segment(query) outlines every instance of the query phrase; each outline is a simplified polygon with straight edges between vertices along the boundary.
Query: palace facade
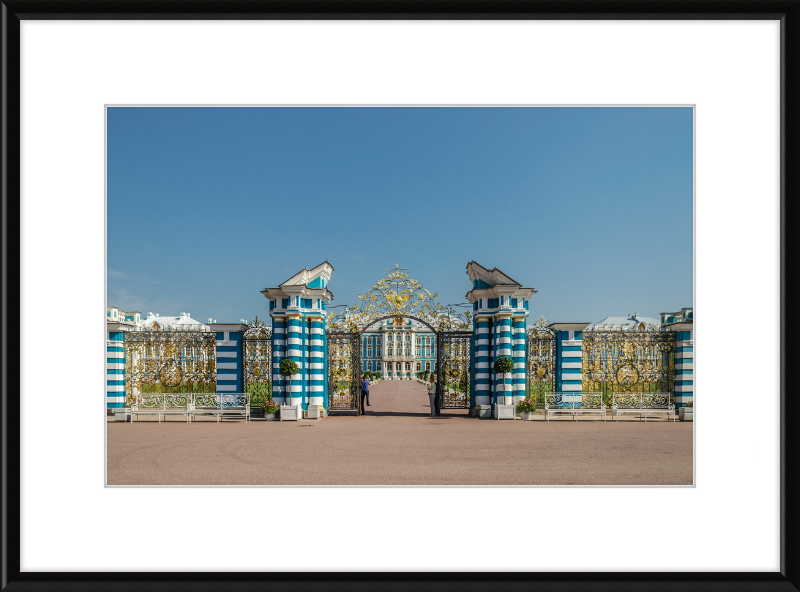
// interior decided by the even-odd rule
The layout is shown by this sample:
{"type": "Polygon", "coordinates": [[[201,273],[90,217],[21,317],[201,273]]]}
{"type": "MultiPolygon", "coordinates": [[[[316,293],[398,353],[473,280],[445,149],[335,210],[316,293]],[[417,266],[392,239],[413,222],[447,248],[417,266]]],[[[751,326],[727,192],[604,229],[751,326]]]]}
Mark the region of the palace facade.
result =
{"type": "Polygon", "coordinates": [[[382,379],[393,380],[408,380],[415,379],[418,372],[436,370],[436,339],[432,330],[416,320],[403,319],[401,323],[396,320],[389,320],[365,332],[362,338],[362,370],[367,371],[380,372],[382,379]]]}

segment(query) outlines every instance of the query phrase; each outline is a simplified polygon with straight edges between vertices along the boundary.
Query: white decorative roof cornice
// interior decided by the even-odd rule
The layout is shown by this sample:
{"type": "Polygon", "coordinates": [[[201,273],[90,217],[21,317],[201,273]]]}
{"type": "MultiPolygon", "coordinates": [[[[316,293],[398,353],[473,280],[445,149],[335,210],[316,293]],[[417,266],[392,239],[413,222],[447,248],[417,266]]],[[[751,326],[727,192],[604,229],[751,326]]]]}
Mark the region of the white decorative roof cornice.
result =
{"type": "Polygon", "coordinates": [[[310,269],[305,268],[291,277],[276,288],[266,288],[260,292],[270,300],[292,296],[297,296],[321,298],[326,302],[331,302],[334,296],[326,287],[334,269],[328,260],[310,269]],[[316,282],[318,286],[310,287],[316,282]]]}
{"type": "Polygon", "coordinates": [[[501,296],[509,296],[513,298],[531,299],[537,291],[530,288],[523,288],[518,286],[501,285],[483,289],[475,288],[466,293],[467,302],[473,303],[482,298],[498,298],[501,296]]]}
{"type": "Polygon", "coordinates": [[[566,331],[570,330],[577,331],[581,331],[591,324],[590,323],[582,322],[580,323],[553,323],[549,325],[551,329],[558,331],[566,331]]]}
{"type": "Polygon", "coordinates": [[[327,260],[311,269],[305,268],[284,282],[280,284],[280,287],[296,286],[300,285],[305,286],[317,279],[321,278],[327,283],[330,279],[334,268],[327,260]]]}
{"type": "Polygon", "coordinates": [[[504,296],[527,299],[531,298],[537,291],[530,288],[524,288],[516,281],[496,267],[490,270],[471,260],[465,267],[469,278],[475,287],[466,294],[468,301],[472,303],[481,298],[493,298],[504,296]]]}
{"type": "Polygon", "coordinates": [[[213,332],[222,332],[226,331],[230,332],[245,331],[249,325],[238,323],[207,323],[213,332]]]}
{"type": "Polygon", "coordinates": [[[478,280],[482,280],[491,286],[504,285],[513,285],[520,287],[521,285],[496,267],[490,270],[482,266],[474,261],[470,261],[466,267],[467,274],[471,282],[478,280]]]}

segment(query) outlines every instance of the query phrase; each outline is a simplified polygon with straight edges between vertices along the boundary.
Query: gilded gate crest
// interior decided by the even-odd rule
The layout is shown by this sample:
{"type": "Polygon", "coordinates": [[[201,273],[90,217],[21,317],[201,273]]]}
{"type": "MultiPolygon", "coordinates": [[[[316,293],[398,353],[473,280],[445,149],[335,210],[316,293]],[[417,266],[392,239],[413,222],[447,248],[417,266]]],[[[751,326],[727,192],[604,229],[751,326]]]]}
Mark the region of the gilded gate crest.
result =
{"type": "Polygon", "coordinates": [[[415,317],[424,321],[439,331],[446,330],[465,330],[470,327],[472,320],[471,312],[459,312],[452,308],[436,301],[437,293],[432,293],[423,287],[421,283],[409,277],[409,270],[396,264],[394,268],[388,268],[386,277],[375,284],[369,292],[357,295],[361,302],[349,307],[339,314],[329,312],[326,320],[328,329],[338,331],[360,331],[381,318],[390,317],[401,318],[407,316],[415,317]]]}

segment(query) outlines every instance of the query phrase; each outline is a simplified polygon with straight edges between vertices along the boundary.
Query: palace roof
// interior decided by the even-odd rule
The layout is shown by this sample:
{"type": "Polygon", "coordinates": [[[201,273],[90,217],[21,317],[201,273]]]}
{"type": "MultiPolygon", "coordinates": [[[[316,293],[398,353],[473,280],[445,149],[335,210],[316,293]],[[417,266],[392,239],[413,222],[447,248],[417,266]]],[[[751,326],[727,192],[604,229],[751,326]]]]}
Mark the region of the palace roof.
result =
{"type": "Polygon", "coordinates": [[[651,317],[641,316],[636,312],[625,317],[618,316],[608,317],[595,323],[591,323],[586,327],[585,331],[622,330],[627,330],[660,328],[661,324],[659,320],[651,317]]]}

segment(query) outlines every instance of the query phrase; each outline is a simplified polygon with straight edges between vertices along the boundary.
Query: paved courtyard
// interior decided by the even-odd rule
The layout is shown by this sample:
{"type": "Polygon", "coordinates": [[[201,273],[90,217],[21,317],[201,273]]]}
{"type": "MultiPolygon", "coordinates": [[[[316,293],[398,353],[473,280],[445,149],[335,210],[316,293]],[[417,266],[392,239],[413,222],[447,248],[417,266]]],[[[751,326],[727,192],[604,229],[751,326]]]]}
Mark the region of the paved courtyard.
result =
{"type": "Polygon", "coordinates": [[[425,386],[412,381],[387,381],[374,385],[366,416],[336,415],[318,421],[280,422],[226,420],[218,424],[212,419],[189,424],[177,417],[161,423],[151,419],[128,423],[110,421],[107,425],[107,472],[109,485],[692,485],[693,424],[655,419],[644,422],[630,416],[617,422],[585,418],[576,421],[566,418],[545,422],[540,414],[534,421],[480,420],[468,416],[466,410],[443,410],[441,416],[431,418],[425,386]]]}

